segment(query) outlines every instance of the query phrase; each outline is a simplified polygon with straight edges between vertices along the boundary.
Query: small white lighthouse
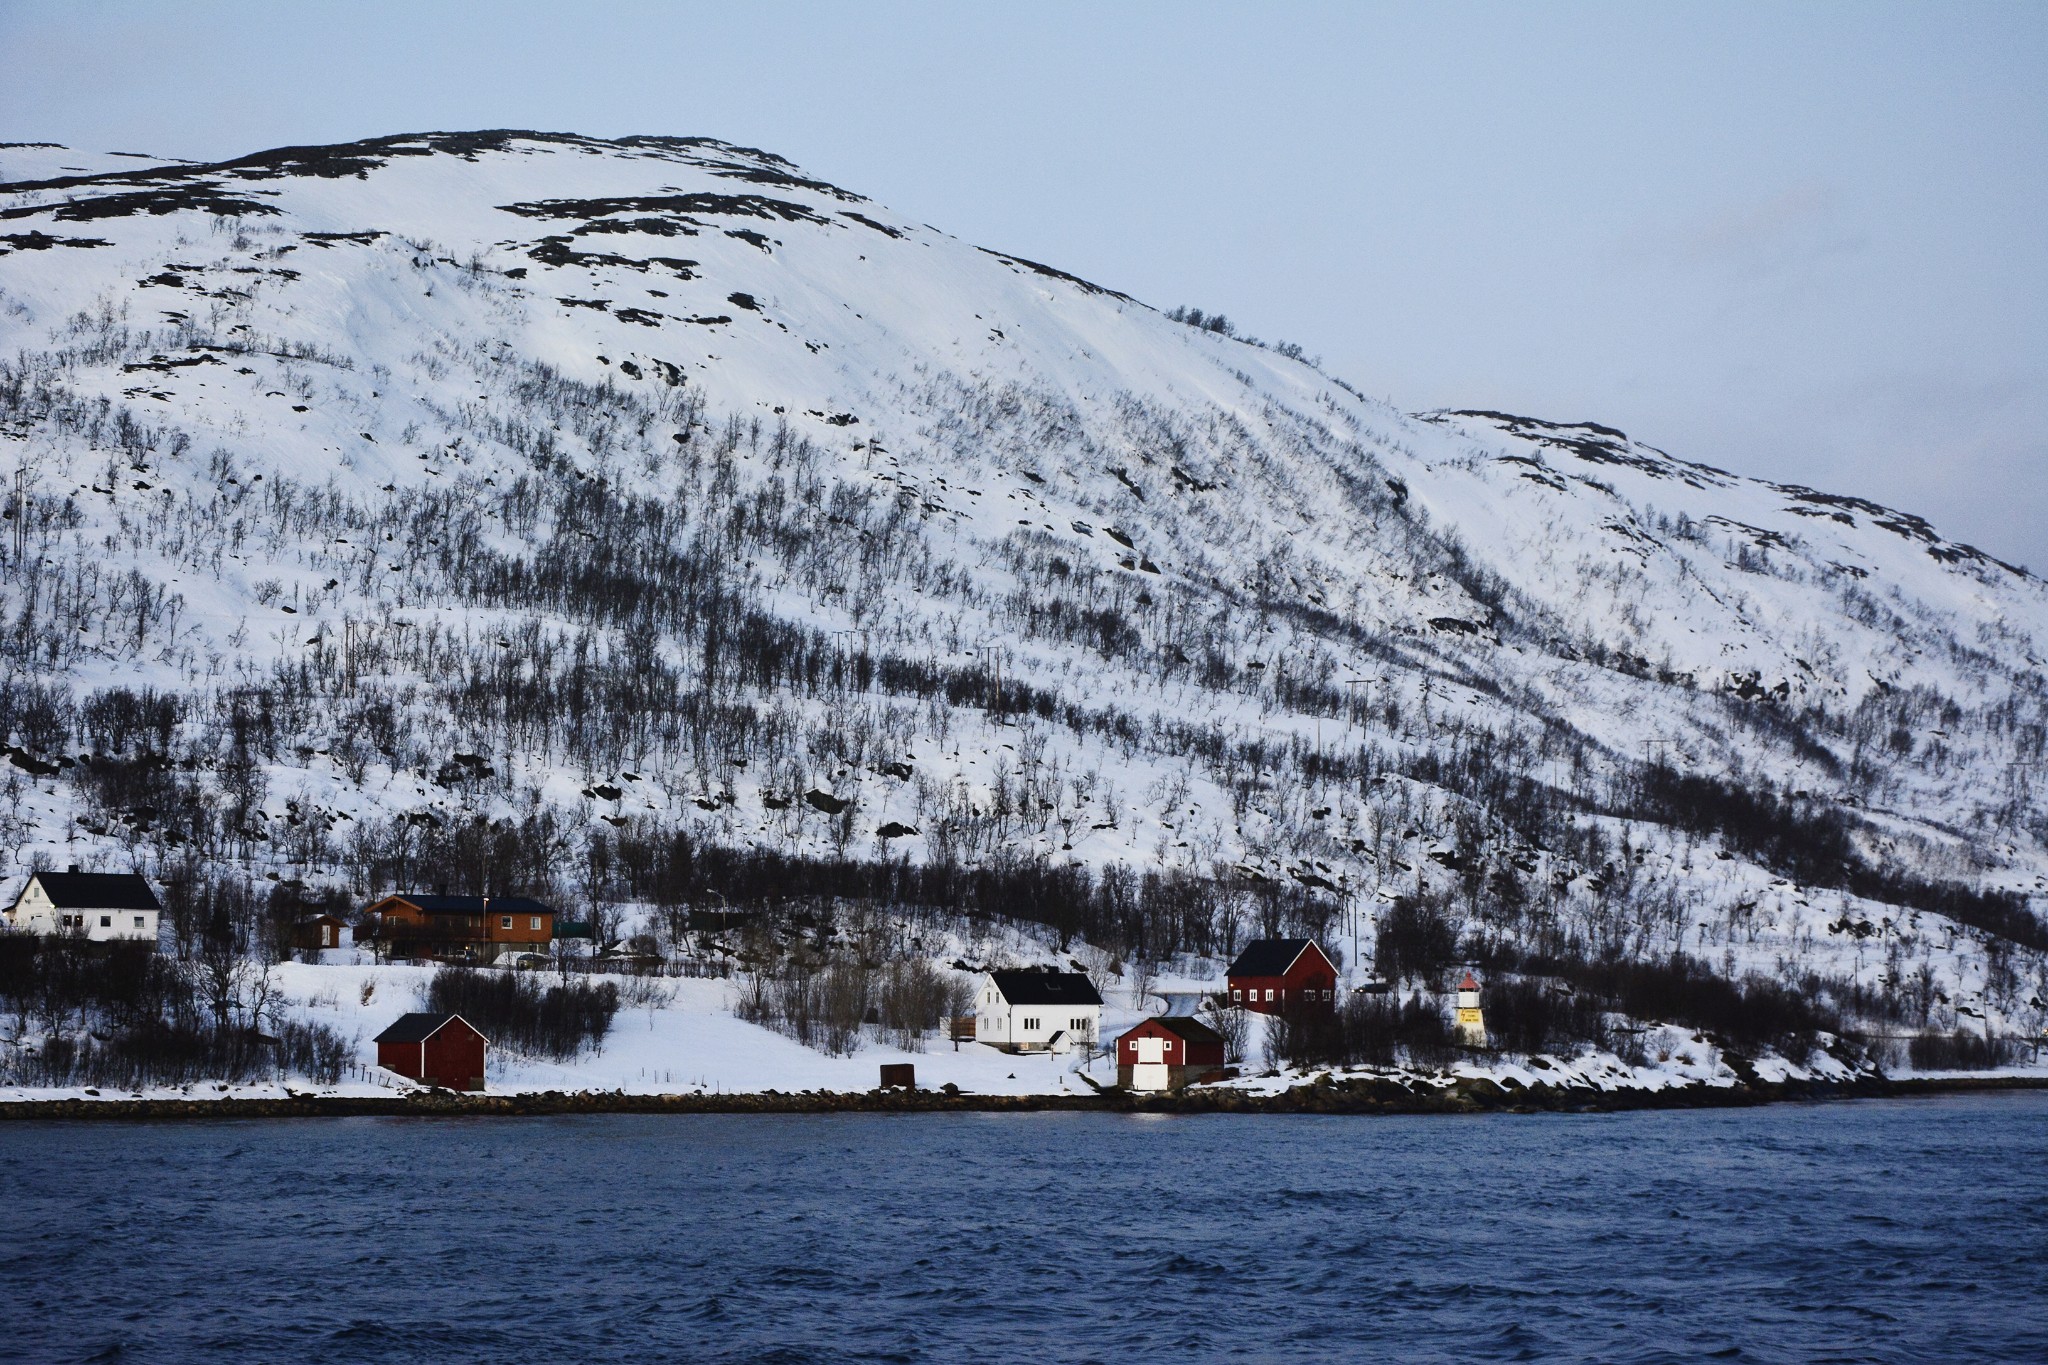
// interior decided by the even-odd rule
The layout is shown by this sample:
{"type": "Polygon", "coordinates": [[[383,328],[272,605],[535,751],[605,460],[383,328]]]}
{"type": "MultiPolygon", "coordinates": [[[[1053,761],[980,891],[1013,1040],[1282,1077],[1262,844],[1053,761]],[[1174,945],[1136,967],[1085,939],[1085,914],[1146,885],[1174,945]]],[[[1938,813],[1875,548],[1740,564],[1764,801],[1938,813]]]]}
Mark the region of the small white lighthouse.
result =
{"type": "Polygon", "coordinates": [[[1461,1042],[1476,1047],[1486,1047],[1487,1039],[1480,999],[1480,984],[1468,970],[1461,981],[1456,998],[1455,1031],[1461,1042]]]}

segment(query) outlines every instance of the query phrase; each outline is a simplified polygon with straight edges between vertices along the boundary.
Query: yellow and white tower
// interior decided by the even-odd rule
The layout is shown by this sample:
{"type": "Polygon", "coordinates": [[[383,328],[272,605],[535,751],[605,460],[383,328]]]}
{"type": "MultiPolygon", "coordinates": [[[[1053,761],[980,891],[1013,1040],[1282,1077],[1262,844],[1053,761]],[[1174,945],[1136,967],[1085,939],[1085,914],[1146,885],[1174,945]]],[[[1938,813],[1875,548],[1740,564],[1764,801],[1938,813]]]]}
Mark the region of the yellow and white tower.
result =
{"type": "Polygon", "coordinates": [[[1486,1047],[1487,1039],[1480,999],[1480,985],[1468,971],[1460,983],[1456,1000],[1455,1030],[1460,1040],[1474,1047],[1486,1047]]]}

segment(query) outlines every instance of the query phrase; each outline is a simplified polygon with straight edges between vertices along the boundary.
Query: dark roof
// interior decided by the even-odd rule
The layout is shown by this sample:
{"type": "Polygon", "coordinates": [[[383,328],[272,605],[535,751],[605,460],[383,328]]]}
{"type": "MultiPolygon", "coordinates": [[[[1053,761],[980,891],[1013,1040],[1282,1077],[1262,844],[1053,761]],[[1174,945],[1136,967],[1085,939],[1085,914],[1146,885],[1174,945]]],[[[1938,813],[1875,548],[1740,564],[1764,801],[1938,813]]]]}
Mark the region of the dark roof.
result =
{"type": "Polygon", "coordinates": [[[1101,1006],[1102,998],[1087,977],[1078,973],[1024,970],[1020,971],[993,971],[991,975],[1001,995],[1012,1005],[1064,1005],[1101,1006]]]}
{"type": "Polygon", "coordinates": [[[1186,1016],[1162,1016],[1145,1020],[1136,1028],[1142,1028],[1147,1024],[1156,1024],[1188,1042],[1223,1042],[1222,1035],[1198,1019],[1186,1016]]]}
{"type": "Polygon", "coordinates": [[[475,915],[487,912],[511,914],[553,914],[550,906],[528,897],[506,896],[489,897],[395,892],[390,898],[400,899],[416,906],[425,914],[475,915]]]}
{"type": "Polygon", "coordinates": [[[411,1012],[403,1015],[373,1040],[378,1043],[417,1043],[426,1041],[450,1022],[459,1019],[474,1030],[474,1026],[457,1014],[445,1013],[411,1012]]]}
{"type": "Polygon", "coordinates": [[[160,910],[160,903],[144,877],[136,873],[114,874],[43,871],[34,876],[55,905],[68,908],[123,910],[160,910]]]}
{"type": "Polygon", "coordinates": [[[1227,970],[1228,977],[1275,977],[1284,975],[1305,950],[1317,947],[1312,940],[1303,938],[1261,939],[1249,943],[1227,970]]]}

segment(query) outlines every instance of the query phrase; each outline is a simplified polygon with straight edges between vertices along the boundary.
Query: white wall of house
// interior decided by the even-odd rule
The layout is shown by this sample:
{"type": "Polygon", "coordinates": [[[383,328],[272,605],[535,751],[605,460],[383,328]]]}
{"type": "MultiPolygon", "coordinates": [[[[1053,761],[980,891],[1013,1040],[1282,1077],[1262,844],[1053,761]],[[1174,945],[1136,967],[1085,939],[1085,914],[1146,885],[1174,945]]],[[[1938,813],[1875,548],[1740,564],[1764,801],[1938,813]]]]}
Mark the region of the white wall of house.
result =
{"type": "Polygon", "coordinates": [[[32,878],[15,903],[5,914],[9,927],[38,934],[78,933],[93,941],[129,939],[155,942],[158,937],[159,912],[154,910],[125,910],[55,906],[36,878],[32,878]]]}
{"type": "Polygon", "coordinates": [[[1101,1006],[1084,1005],[1014,1005],[1004,997],[992,978],[985,979],[976,999],[976,1039],[980,1042],[1007,1049],[1046,1048],[1057,1034],[1066,1033],[1071,1044],[1079,1045],[1099,1037],[1101,1006]]]}

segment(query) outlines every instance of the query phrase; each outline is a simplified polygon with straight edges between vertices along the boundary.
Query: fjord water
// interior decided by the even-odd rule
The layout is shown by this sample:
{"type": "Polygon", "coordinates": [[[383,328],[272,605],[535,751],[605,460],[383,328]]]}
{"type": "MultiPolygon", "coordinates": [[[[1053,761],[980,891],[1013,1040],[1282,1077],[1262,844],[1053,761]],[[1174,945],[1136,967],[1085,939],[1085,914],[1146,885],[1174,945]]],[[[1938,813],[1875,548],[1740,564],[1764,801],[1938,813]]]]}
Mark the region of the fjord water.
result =
{"type": "Polygon", "coordinates": [[[525,1120],[362,1120],[0,1125],[0,1359],[163,1361],[958,1361],[1696,1359],[1880,1361],[2048,1359],[2048,1094],[1611,1115],[1375,1118],[1034,1115],[602,1116],[525,1120]]]}

